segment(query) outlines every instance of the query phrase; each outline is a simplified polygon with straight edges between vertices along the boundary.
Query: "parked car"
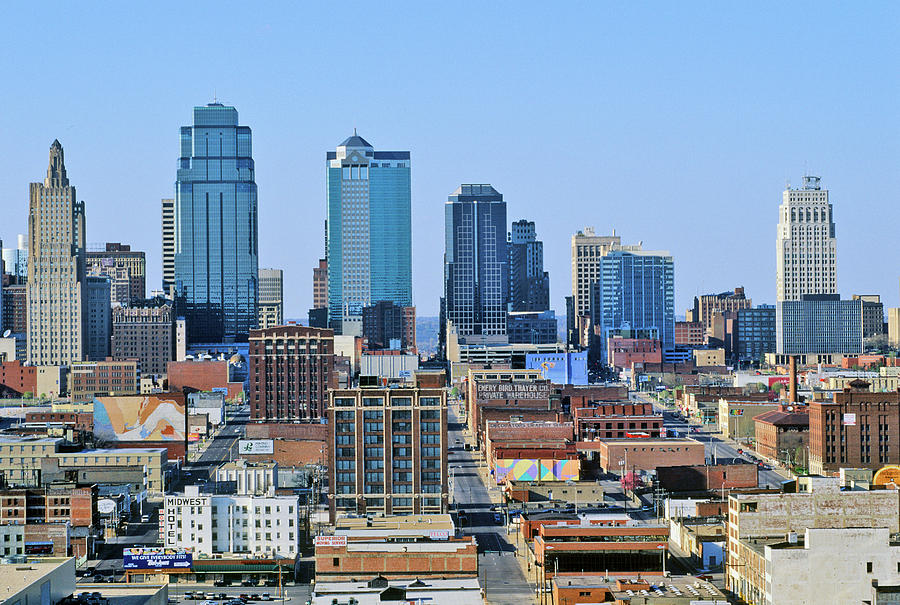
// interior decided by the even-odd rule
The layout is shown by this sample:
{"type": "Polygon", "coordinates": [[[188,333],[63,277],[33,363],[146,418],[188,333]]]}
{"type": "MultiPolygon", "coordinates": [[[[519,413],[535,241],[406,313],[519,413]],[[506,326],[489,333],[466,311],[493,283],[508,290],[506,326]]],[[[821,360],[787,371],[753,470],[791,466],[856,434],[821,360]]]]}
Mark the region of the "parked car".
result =
{"type": "Polygon", "coordinates": [[[259,582],[255,579],[243,579],[241,583],[242,586],[246,586],[248,587],[253,586],[257,586],[259,582]]]}
{"type": "Polygon", "coordinates": [[[228,600],[229,596],[225,593],[218,593],[215,597],[219,600],[228,600]]]}
{"type": "Polygon", "coordinates": [[[250,594],[246,593],[242,593],[237,597],[240,599],[245,602],[253,600],[253,599],[250,594]]]}
{"type": "Polygon", "coordinates": [[[192,600],[196,597],[194,597],[194,593],[191,591],[187,591],[183,593],[183,598],[187,600],[192,600]]]}
{"type": "Polygon", "coordinates": [[[219,587],[225,587],[230,585],[230,582],[227,581],[223,579],[219,579],[214,581],[214,586],[219,587]]]}
{"type": "Polygon", "coordinates": [[[274,587],[278,586],[278,581],[274,579],[267,579],[264,584],[265,586],[270,587],[274,587]]]}
{"type": "Polygon", "coordinates": [[[273,600],[272,596],[268,593],[262,593],[261,597],[260,595],[260,600],[265,601],[269,601],[273,600]]]}

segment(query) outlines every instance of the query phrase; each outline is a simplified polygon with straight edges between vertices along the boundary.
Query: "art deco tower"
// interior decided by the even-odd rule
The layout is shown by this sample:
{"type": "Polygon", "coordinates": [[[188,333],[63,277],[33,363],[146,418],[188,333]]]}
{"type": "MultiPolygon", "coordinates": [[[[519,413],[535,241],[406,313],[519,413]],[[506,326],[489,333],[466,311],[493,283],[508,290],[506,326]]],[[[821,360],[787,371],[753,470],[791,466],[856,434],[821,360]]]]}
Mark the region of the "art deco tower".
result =
{"type": "Polygon", "coordinates": [[[779,221],[777,235],[777,301],[800,300],[803,295],[837,294],[835,265],[836,239],[832,206],[829,201],[829,191],[820,188],[820,176],[804,176],[802,189],[785,189],[779,211],[779,221]]]}
{"type": "Polygon", "coordinates": [[[85,219],[83,202],[77,202],[75,188],[69,185],[64,162],[64,151],[58,140],[54,140],[50,148],[48,169],[44,183],[30,183],[27,297],[27,324],[28,360],[35,365],[65,365],[84,359],[85,303],[84,287],[85,273],[85,219]]]}

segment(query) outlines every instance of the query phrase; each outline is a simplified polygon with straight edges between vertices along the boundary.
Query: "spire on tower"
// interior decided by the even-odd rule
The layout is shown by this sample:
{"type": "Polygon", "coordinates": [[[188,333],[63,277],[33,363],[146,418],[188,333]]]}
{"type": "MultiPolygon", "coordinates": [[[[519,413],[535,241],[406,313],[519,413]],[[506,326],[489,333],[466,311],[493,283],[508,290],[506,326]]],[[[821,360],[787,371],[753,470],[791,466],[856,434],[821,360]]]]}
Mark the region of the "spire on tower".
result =
{"type": "Polygon", "coordinates": [[[56,138],[50,146],[49,158],[49,162],[45,186],[58,186],[67,187],[69,184],[64,163],[64,152],[62,146],[56,138]]]}

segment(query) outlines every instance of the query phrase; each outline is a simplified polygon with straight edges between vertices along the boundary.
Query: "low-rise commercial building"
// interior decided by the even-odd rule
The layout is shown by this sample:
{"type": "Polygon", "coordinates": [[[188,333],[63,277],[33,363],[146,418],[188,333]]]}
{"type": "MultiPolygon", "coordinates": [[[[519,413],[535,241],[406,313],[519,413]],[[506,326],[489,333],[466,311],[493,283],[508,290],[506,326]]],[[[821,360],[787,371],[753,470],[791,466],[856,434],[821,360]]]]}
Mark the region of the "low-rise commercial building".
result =
{"type": "Polygon", "coordinates": [[[60,557],[58,558],[49,558],[29,559],[26,564],[18,563],[0,563],[0,575],[7,586],[7,592],[0,595],[0,605],[10,605],[53,604],[58,603],[75,592],[75,559],[70,557],[60,557]]]}
{"type": "Polygon", "coordinates": [[[250,494],[257,495],[265,494],[278,487],[278,464],[274,462],[249,462],[243,459],[224,463],[215,470],[215,480],[220,483],[225,482],[233,483],[237,494],[246,495],[250,494]]]}
{"type": "MultiPolygon", "coordinates": [[[[784,493],[733,494],[729,496],[727,543],[726,586],[751,605],[785,602],[769,600],[772,570],[766,560],[766,545],[785,543],[787,536],[805,533],[807,529],[839,529],[884,528],[888,534],[896,534],[900,525],[898,510],[900,503],[900,493],[895,490],[866,491],[862,490],[842,491],[839,477],[798,477],[798,493],[784,493]]],[[[855,557],[846,559],[859,563],[865,559],[855,557]]]]}
{"type": "Polygon", "coordinates": [[[611,578],[604,574],[588,575],[587,574],[561,576],[552,580],[550,605],[572,605],[601,603],[653,605],[695,605],[699,603],[711,605],[727,605],[728,601],[725,595],[712,584],[693,576],[667,576],[665,580],[648,580],[639,575],[611,578]]]}
{"type": "Polygon", "coordinates": [[[454,579],[400,580],[389,580],[382,576],[376,576],[366,581],[330,582],[317,582],[312,590],[309,605],[368,605],[372,604],[397,605],[407,605],[411,603],[452,603],[456,605],[483,605],[484,601],[483,594],[477,578],[454,579]]]}
{"type": "Polygon", "coordinates": [[[756,464],[743,462],[734,464],[709,464],[690,466],[661,466],[656,468],[658,483],[666,490],[670,492],[691,492],[726,489],[756,488],[758,484],[758,468],[756,464]]]}
{"type": "Polygon", "coordinates": [[[70,397],[76,401],[87,401],[99,396],[136,395],[140,393],[140,382],[141,372],[140,361],[134,359],[115,361],[110,357],[103,361],[76,362],[71,365],[70,380],[70,397]]]}
{"type": "Polygon", "coordinates": [[[740,399],[724,398],[719,400],[718,420],[719,430],[725,438],[746,442],[750,441],[755,433],[755,425],[754,418],[760,414],[781,409],[781,404],[774,402],[746,401],[740,399]]]}
{"type": "Polygon", "coordinates": [[[299,551],[299,504],[297,496],[215,495],[201,494],[198,486],[186,486],[183,494],[166,496],[164,511],[164,538],[166,548],[191,548],[193,552],[206,555],[242,553],[260,555],[273,555],[294,558],[299,551]]]}
{"type": "Polygon", "coordinates": [[[720,366],[725,366],[725,348],[715,348],[713,349],[695,349],[693,352],[694,362],[697,367],[720,366]]]}
{"type": "Polygon", "coordinates": [[[762,455],[772,460],[785,460],[789,464],[799,464],[808,468],[809,422],[809,409],[803,406],[782,406],[777,410],[767,412],[754,417],[756,442],[755,450],[762,455]]]}
{"type": "Polygon", "coordinates": [[[594,441],[621,438],[661,438],[665,436],[662,415],[654,413],[652,404],[636,403],[600,403],[584,407],[571,408],[571,413],[574,418],[576,441],[594,441]]]}
{"type": "Polygon", "coordinates": [[[578,443],[579,450],[596,452],[598,456],[598,464],[603,471],[609,473],[622,473],[626,471],[655,471],[658,467],[665,466],[701,465],[705,463],[705,444],[689,438],[649,439],[629,439],[608,439],[590,443],[578,443]]]}
{"type": "Polygon", "coordinates": [[[575,573],[645,574],[662,576],[665,572],[668,553],[669,530],[668,525],[631,520],[625,525],[599,525],[583,523],[578,525],[541,525],[533,543],[533,550],[528,552],[533,559],[535,578],[539,590],[549,589],[552,578],[575,573]]]}
{"type": "Polygon", "coordinates": [[[390,579],[473,578],[478,576],[477,544],[473,536],[456,537],[453,520],[446,514],[411,516],[391,516],[373,519],[351,518],[338,520],[333,536],[317,537],[315,550],[316,582],[346,581],[363,576],[380,576],[390,579]]]}

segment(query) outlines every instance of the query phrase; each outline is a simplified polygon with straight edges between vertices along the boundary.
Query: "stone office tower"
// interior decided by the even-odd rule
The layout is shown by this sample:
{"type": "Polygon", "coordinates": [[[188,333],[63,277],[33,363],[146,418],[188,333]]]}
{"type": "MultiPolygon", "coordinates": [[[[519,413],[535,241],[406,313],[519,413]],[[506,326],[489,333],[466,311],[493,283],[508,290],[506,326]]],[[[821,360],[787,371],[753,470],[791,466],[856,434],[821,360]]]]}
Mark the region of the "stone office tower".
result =
{"type": "Polygon", "coordinates": [[[27,286],[27,342],[28,360],[34,365],[67,365],[84,359],[85,305],[85,219],[83,202],[77,202],[75,188],[69,185],[64,162],[64,151],[58,140],[54,140],[50,148],[48,171],[43,183],[31,183],[28,225],[28,244],[29,256],[27,286]]]}
{"type": "Polygon", "coordinates": [[[785,189],[779,211],[779,221],[777,231],[777,301],[800,300],[803,295],[837,294],[835,265],[836,239],[832,205],[829,200],[829,191],[821,188],[819,176],[804,176],[802,189],[785,189]]]}

